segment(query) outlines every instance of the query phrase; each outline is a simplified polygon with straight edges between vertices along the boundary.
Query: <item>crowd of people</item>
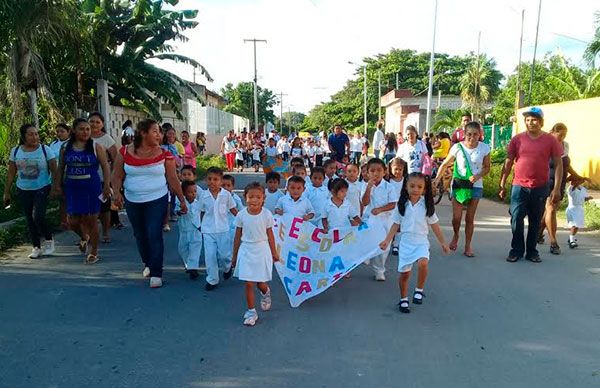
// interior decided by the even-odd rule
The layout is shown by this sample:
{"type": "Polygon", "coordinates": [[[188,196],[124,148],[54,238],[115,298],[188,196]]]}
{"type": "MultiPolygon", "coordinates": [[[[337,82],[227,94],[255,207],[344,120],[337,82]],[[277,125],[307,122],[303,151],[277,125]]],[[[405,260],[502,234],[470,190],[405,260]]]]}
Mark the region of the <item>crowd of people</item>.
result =
{"type": "MultiPolygon", "coordinates": [[[[63,224],[79,236],[79,247],[89,265],[99,261],[98,242],[110,243],[109,228],[120,225],[118,210],[125,207],[143,266],[142,275],[153,289],[162,286],[164,250],[163,233],[170,230],[169,222],[178,222],[178,251],[190,279],[198,279],[202,257],[206,265],[205,289],[211,291],[233,276],[245,282],[247,308],[242,319],[245,325],[254,325],[258,318],[254,287],[259,288],[261,310],[270,310],[271,293],[268,283],[272,277],[273,262],[279,260],[273,233],[273,216],[301,218],[328,233],[333,229],[355,226],[375,218],[384,224],[387,233],[379,244],[382,254],[367,260],[376,281],[386,281],[386,263],[389,253],[399,257],[400,312],[410,313],[408,285],[413,265],[417,264],[418,276],[411,303],[422,304],[430,254],[427,230],[432,229],[444,253],[457,250],[464,212],[465,228],[464,256],[474,257],[473,240],[477,207],[483,195],[483,179],[490,171],[490,148],[483,140],[483,128],[467,114],[463,119],[463,125],[453,133],[420,138],[416,127],[408,125],[402,137],[384,133],[383,122],[379,122],[371,144],[362,133],[350,136],[337,124],[329,136],[324,132],[309,138],[242,131],[238,136],[232,130],[222,139],[221,148],[228,172],[216,167],[207,168],[205,190],[196,184],[197,156],[206,150],[206,138],[199,135],[194,143],[187,131],[181,131],[181,142],[173,125],[149,119],[140,121],[134,131],[130,121],[124,123],[120,149],[104,129],[104,118],[97,112],[84,119],[76,119],[71,128],[63,123],[56,128],[57,138],[48,146],[41,144],[36,127],[28,124],[21,127],[19,145],[11,150],[8,175],[4,195],[5,207],[11,204],[10,190],[16,176],[17,193],[28,225],[32,246],[31,259],[53,254],[55,248],[52,233],[44,219],[49,195],[60,197],[64,215],[63,224]],[[446,169],[452,169],[452,238],[448,244],[440,228],[433,201],[434,190],[446,169]],[[265,175],[264,183],[255,182],[245,186],[243,199],[234,193],[235,179],[229,172],[246,167],[258,169],[266,158],[281,158],[289,163],[289,169],[283,174],[272,171],[265,175]],[[375,156],[368,156],[372,144],[375,156]]],[[[560,254],[556,235],[556,209],[566,189],[569,199],[567,214],[571,233],[568,243],[571,248],[577,247],[576,232],[583,226],[583,202],[588,198],[583,179],[570,167],[565,124],[556,124],[549,133],[543,132],[543,111],[534,107],[524,113],[526,131],[511,138],[499,186],[499,197],[505,198],[507,178],[514,166],[510,207],[512,239],[507,261],[514,262],[523,257],[534,263],[542,262],[536,244],[543,242],[543,229],[548,231],[551,253],[560,254]],[[526,241],[524,234],[524,217],[529,219],[526,241]]]]}

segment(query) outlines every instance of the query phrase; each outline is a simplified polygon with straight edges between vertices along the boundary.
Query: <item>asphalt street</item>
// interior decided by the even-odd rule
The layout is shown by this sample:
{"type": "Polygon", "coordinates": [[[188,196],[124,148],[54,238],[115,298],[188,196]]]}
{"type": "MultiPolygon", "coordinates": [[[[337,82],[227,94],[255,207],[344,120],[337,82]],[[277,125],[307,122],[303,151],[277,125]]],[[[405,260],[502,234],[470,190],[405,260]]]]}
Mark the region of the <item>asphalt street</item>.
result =
{"type": "MultiPolygon", "coordinates": [[[[57,235],[57,255],[37,260],[27,259],[27,246],[6,253],[0,260],[0,387],[464,387],[600,387],[600,243],[597,235],[580,235],[580,247],[571,251],[566,245],[566,231],[559,232],[564,254],[551,257],[547,245],[541,247],[543,263],[537,264],[524,261],[511,264],[504,261],[511,238],[506,206],[483,200],[477,216],[475,258],[462,257],[460,244],[457,253],[443,257],[431,233],[432,257],[423,306],[413,306],[411,315],[398,313],[397,258],[389,257],[387,282],[375,282],[368,266],[358,267],[352,276],[295,309],[290,307],[276,272],[272,282],[273,310],[261,314],[256,327],[244,327],[241,322],[245,307],[242,282],[232,278],[210,293],[203,290],[204,280],[189,280],[176,251],[177,228],[166,234],[164,288],[152,290],[141,276],[141,267],[130,227],[113,232],[113,242],[101,246],[101,261],[95,265],[84,265],[71,232],[57,235]]],[[[445,234],[450,239],[450,206],[446,198],[437,208],[445,234]]],[[[248,181],[263,178],[261,174],[241,174],[235,187],[242,188],[248,181]]]]}

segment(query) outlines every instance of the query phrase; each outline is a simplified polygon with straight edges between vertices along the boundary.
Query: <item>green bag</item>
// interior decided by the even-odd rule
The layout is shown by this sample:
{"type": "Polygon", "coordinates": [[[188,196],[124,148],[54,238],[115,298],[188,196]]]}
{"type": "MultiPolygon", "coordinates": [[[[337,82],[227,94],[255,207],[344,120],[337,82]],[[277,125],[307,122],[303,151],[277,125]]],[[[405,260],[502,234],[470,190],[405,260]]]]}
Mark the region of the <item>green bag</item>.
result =
{"type": "Polygon", "coordinates": [[[460,143],[458,143],[459,148],[460,148],[465,159],[466,170],[466,174],[463,176],[459,174],[458,169],[457,159],[455,159],[454,164],[453,174],[452,191],[452,195],[459,203],[463,204],[467,202],[472,199],[472,193],[473,183],[468,179],[473,175],[470,167],[470,163],[469,158],[464,149],[460,143]]]}

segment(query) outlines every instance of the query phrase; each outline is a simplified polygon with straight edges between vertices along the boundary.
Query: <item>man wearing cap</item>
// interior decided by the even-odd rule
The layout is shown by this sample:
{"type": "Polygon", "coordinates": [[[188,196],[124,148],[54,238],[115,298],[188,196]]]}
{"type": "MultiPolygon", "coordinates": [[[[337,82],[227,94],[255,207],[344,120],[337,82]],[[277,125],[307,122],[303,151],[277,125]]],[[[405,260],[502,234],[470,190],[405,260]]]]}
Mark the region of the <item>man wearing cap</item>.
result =
{"type": "Polygon", "coordinates": [[[505,198],[505,186],[506,180],[514,164],[515,168],[511,192],[511,200],[510,207],[512,236],[511,249],[506,260],[510,262],[516,262],[524,255],[526,259],[535,263],[541,262],[536,246],[540,224],[544,211],[546,199],[549,195],[552,202],[557,203],[560,199],[560,187],[563,171],[561,159],[562,147],[555,137],[542,131],[543,121],[543,111],[537,107],[532,107],[523,113],[526,127],[526,131],[515,136],[511,139],[507,150],[508,154],[502,170],[499,195],[501,199],[505,198]],[[555,183],[550,194],[547,186],[550,160],[555,164],[555,183]],[[524,216],[528,217],[528,227],[526,243],[524,237],[524,216]]]}

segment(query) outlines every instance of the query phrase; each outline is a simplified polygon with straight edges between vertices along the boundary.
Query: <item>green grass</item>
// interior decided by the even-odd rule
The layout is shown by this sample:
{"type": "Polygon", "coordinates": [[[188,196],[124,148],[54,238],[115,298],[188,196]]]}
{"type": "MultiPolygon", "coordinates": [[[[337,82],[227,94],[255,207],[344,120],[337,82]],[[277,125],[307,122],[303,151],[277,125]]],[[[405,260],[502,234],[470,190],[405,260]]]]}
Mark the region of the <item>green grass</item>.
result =
{"type": "Polygon", "coordinates": [[[226,171],[227,166],[224,157],[220,155],[205,155],[203,156],[198,156],[197,161],[197,167],[196,171],[197,179],[201,180],[205,178],[207,169],[211,167],[218,167],[226,171]]]}

